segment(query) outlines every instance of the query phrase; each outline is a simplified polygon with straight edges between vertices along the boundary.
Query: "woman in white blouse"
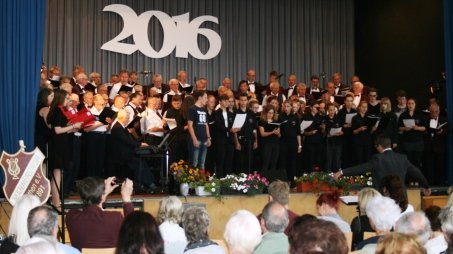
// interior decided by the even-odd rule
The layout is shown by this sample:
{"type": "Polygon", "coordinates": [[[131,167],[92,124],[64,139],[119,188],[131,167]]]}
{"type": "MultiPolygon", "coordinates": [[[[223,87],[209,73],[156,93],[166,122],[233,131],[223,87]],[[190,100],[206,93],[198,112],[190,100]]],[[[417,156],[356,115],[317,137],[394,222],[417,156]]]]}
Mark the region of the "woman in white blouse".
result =
{"type": "Polygon", "coordinates": [[[187,244],[187,239],[183,228],[178,225],[181,221],[183,210],[182,202],[175,196],[170,196],[165,198],[161,201],[158,216],[158,221],[161,223],[159,227],[160,232],[164,242],[165,254],[177,253],[183,253],[184,250],[187,244]]]}

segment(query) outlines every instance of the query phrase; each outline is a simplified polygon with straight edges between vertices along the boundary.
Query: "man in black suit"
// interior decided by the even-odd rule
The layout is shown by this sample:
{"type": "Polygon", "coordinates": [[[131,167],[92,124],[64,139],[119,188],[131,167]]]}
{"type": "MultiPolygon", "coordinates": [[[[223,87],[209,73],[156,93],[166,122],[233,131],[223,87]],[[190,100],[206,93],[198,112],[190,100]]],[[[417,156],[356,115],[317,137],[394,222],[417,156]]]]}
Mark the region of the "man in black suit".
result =
{"type": "Polygon", "coordinates": [[[426,195],[430,195],[431,191],[428,182],[419,169],[409,162],[406,155],[393,152],[391,148],[391,142],[390,138],[382,136],[376,137],[375,146],[379,153],[374,155],[368,163],[361,164],[356,166],[338,170],[334,175],[334,179],[338,179],[342,175],[348,176],[362,174],[368,172],[372,172],[373,182],[373,187],[382,193],[383,193],[381,181],[385,176],[392,175],[397,175],[401,177],[401,179],[406,179],[406,174],[409,174],[413,178],[418,181],[423,188],[423,193],[426,195]]]}
{"type": "Polygon", "coordinates": [[[429,115],[426,122],[426,131],[424,135],[424,155],[423,172],[430,181],[431,184],[440,185],[445,185],[446,183],[445,151],[447,151],[446,142],[449,128],[446,117],[440,116],[440,108],[438,104],[431,104],[429,108],[429,115]]]}
{"type": "Polygon", "coordinates": [[[232,172],[233,161],[234,147],[234,134],[240,130],[232,128],[234,120],[234,114],[228,110],[229,98],[227,95],[224,94],[219,96],[219,102],[220,108],[214,112],[214,126],[212,129],[213,143],[215,151],[216,157],[215,163],[216,165],[216,172],[217,176],[222,177],[232,172]]]}
{"type": "Polygon", "coordinates": [[[254,69],[251,69],[247,71],[247,81],[249,89],[249,91],[256,94],[257,98],[260,102],[261,104],[263,97],[262,93],[266,90],[266,87],[264,86],[260,83],[255,80],[256,78],[256,73],[254,69]]]}
{"type": "MultiPolygon", "coordinates": [[[[149,145],[136,141],[126,127],[128,122],[128,114],[126,110],[120,109],[117,114],[117,121],[113,126],[111,130],[110,141],[109,161],[114,169],[116,176],[121,178],[128,177],[133,178],[136,183],[142,187],[151,185],[153,178],[150,171],[140,166],[139,158],[135,157],[135,149],[139,147],[145,147],[149,145]]],[[[140,164],[146,164],[145,162],[140,164]]]]}
{"type": "Polygon", "coordinates": [[[151,89],[155,91],[158,94],[163,97],[164,94],[170,91],[170,87],[166,84],[163,83],[163,78],[161,74],[155,74],[153,77],[152,83],[150,86],[146,86],[146,88],[144,88],[145,94],[145,96],[149,97],[150,92],[149,90],[151,89]]]}
{"type": "Polygon", "coordinates": [[[289,99],[292,95],[297,93],[296,90],[296,75],[292,74],[291,73],[288,77],[287,84],[288,82],[288,86],[284,91],[284,95],[289,99]]]}
{"type": "Polygon", "coordinates": [[[344,84],[342,80],[342,74],[340,73],[334,73],[332,76],[332,82],[334,83],[335,87],[335,95],[343,95],[347,92],[348,92],[350,88],[349,89],[348,85],[344,84]]]}

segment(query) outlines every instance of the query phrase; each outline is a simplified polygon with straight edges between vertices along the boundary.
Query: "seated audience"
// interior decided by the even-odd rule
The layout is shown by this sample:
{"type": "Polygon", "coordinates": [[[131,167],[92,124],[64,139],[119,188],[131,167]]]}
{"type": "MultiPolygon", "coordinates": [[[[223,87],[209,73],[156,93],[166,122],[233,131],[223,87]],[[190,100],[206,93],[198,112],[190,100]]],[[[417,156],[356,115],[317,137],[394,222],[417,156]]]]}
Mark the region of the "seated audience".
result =
{"type": "MultiPolygon", "coordinates": [[[[290,194],[290,189],[288,183],[280,180],[276,180],[269,184],[268,189],[269,196],[268,197],[269,202],[275,201],[276,202],[283,206],[287,209],[289,221],[288,225],[285,229],[285,234],[288,234],[290,226],[291,226],[293,221],[298,215],[293,212],[294,211],[289,210],[288,206],[290,194]]],[[[258,220],[262,220],[261,219],[262,214],[258,215],[258,220]]]]}
{"type": "Polygon", "coordinates": [[[0,249],[0,253],[5,254],[13,253],[28,240],[30,239],[30,235],[28,234],[27,223],[27,218],[30,210],[40,205],[40,201],[38,197],[34,195],[25,194],[16,204],[13,209],[10,220],[8,233],[8,237],[1,241],[0,249]]]}
{"type": "Polygon", "coordinates": [[[417,239],[416,235],[409,235],[398,233],[390,233],[380,239],[377,245],[375,254],[392,254],[396,253],[401,254],[426,254],[426,251],[421,243],[417,239]]]}
{"type": "Polygon", "coordinates": [[[390,233],[401,213],[399,207],[395,202],[395,201],[387,197],[383,197],[377,196],[370,200],[367,205],[366,210],[367,215],[370,221],[371,226],[374,230],[376,232],[376,236],[367,239],[358,244],[356,250],[361,250],[361,253],[374,253],[379,238],[386,234],[390,233]]]}
{"type": "Polygon", "coordinates": [[[423,212],[419,211],[415,212],[406,213],[400,217],[396,223],[395,228],[395,232],[406,234],[412,234],[418,236],[418,241],[424,245],[429,239],[431,235],[431,228],[430,223],[428,219],[423,212]]]}
{"type": "MultiPolygon", "coordinates": [[[[116,246],[118,234],[123,220],[123,216],[120,212],[114,211],[104,211],[102,206],[109,194],[120,185],[115,183],[115,177],[108,177],[105,181],[99,178],[87,177],[78,184],[79,192],[81,198],[85,206],[82,210],[70,210],[66,216],[66,223],[70,236],[72,245],[78,249],[87,248],[110,248],[116,246]]],[[[131,197],[133,189],[133,181],[126,179],[121,185],[121,195],[123,202],[123,213],[125,217],[134,210],[133,204],[131,202],[131,197]]]]}
{"type": "Polygon", "coordinates": [[[159,230],[163,240],[164,241],[165,253],[182,253],[184,249],[187,244],[187,239],[183,228],[179,226],[183,212],[183,208],[182,203],[176,196],[170,196],[162,199],[159,210],[158,215],[158,220],[161,224],[159,226],[159,230]]]}
{"type": "Polygon", "coordinates": [[[284,232],[284,231],[288,224],[288,211],[282,205],[277,202],[273,201],[268,203],[264,208],[262,212],[262,216],[260,221],[261,229],[263,233],[261,242],[255,249],[254,254],[275,253],[287,253],[289,246],[288,239],[284,232]]]}
{"type": "Polygon", "coordinates": [[[125,218],[121,226],[119,233],[118,242],[115,254],[164,254],[164,244],[157,225],[156,221],[151,214],[141,211],[134,211],[125,218]]]}
{"type": "Polygon", "coordinates": [[[339,203],[339,199],[340,195],[337,191],[333,193],[324,193],[320,195],[316,202],[316,205],[319,216],[317,218],[330,221],[337,225],[343,233],[351,232],[351,229],[348,223],[347,223],[340,217],[338,213],[339,203]]]}
{"type": "Polygon", "coordinates": [[[261,229],[259,223],[257,219],[253,214],[246,210],[239,210],[232,214],[225,227],[224,238],[229,249],[229,253],[233,254],[252,254],[254,249],[261,241],[261,229]]]}
{"type": "Polygon", "coordinates": [[[447,248],[447,243],[444,235],[442,232],[441,226],[441,222],[439,216],[441,209],[440,207],[436,206],[431,206],[426,209],[425,210],[425,214],[429,221],[430,221],[431,229],[431,235],[429,240],[424,245],[427,250],[429,254],[439,253],[443,251],[447,248]]]}
{"type": "Polygon", "coordinates": [[[440,250],[442,251],[447,249],[447,246],[450,250],[450,244],[448,242],[448,240],[452,241],[451,237],[453,233],[453,206],[449,205],[445,206],[447,207],[442,208],[440,212],[439,217],[441,224],[441,228],[444,235],[444,238],[439,238],[437,239],[438,241],[436,245],[437,246],[436,250],[440,250]]]}
{"type": "Polygon", "coordinates": [[[218,245],[214,242],[208,239],[208,232],[210,221],[206,208],[194,206],[186,209],[183,214],[182,221],[182,225],[184,229],[188,242],[188,244],[185,249],[183,253],[194,254],[201,254],[205,253],[220,254],[225,254],[223,248],[218,245]]]}
{"type": "Polygon", "coordinates": [[[39,206],[32,209],[28,215],[27,222],[28,232],[31,238],[21,246],[16,253],[50,253],[42,250],[35,245],[40,245],[43,247],[48,248],[51,252],[55,251],[55,253],[76,254],[81,254],[78,250],[68,245],[62,244],[57,241],[58,226],[58,216],[57,212],[48,206],[39,206]]]}
{"type": "Polygon", "coordinates": [[[337,226],[332,222],[324,220],[318,219],[314,217],[304,215],[295,219],[294,223],[290,230],[288,238],[290,247],[289,250],[289,254],[310,254],[319,253],[340,254],[344,254],[348,253],[348,248],[345,236],[337,226]]]}
{"type": "Polygon", "coordinates": [[[414,210],[413,206],[408,203],[407,191],[404,186],[404,181],[400,176],[394,175],[388,175],[383,178],[381,182],[383,189],[383,195],[392,198],[399,206],[401,210],[401,216],[407,213],[413,212],[414,210]]]}
{"type": "Polygon", "coordinates": [[[352,243],[353,249],[359,242],[363,241],[363,236],[364,232],[372,232],[374,231],[371,226],[368,218],[366,212],[366,208],[368,201],[377,196],[381,196],[381,194],[376,190],[372,188],[367,187],[360,190],[358,194],[358,207],[357,207],[359,215],[352,220],[351,225],[351,229],[353,233],[353,238],[352,243]]]}

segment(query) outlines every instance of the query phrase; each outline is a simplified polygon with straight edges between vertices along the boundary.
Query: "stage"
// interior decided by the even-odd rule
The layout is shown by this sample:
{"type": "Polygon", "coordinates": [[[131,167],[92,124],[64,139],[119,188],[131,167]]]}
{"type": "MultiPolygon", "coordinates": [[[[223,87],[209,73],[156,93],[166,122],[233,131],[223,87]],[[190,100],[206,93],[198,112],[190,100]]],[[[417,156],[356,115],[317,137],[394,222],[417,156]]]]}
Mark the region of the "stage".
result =
{"type": "MultiPolygon", "coordinates": [[[[196,196],[180,197],[184,205],[201,205],[206,206],[211,220],[211,224],[209,234],[211,239],[223,239],[223,235],[224,227],[231,214],[235,211],[241,209],[245,209],[250,211],[255,214],[259,214],[264,206],[268,201],[268,195],[265,194],[251,196],[243,195],[228,195],[222,196],[222,200],[220,201],[213,197],[200,197],[196,196]]],[[[311,193],[291,193],[289,207],[289,209],[299,215],[308,213],[311,214],[316,214],[316,200],[319,194],[311,193]]],[[[134,196],[134,200],[143,201],[143,209],[155,216],[157,215],[160,200],[166,195],[148,195],[140,196],[134,196]]],[[[1,203],[0,222],[2,233],[7,232],[12,206],[5,200],[1,203]]],[[[339,213],[341,217],[350,223],[357,214],[357,205],[347,205],[340,203],[339,213]]],[[[422,209],[422,200],[419,189],[408,189],[409,203],[413,205],[416,211],[422,209]]],[[[439,200],[434,202],[439,205],[445,202],[445,196],[439,196],[439,200]]],[[[112,196],[109,200],[118,200],[121,196],[112,196]]],[[[424,197],[432,202],[435,197],[424,197]]],[[[66,242],[70,241],[67,233],[66,235],[66,242]]],[[[78,199],[75,197],[68,199],[73,201],[78,199]]],[[[116,204],[121,206],[121,201],[116,204]]]]}

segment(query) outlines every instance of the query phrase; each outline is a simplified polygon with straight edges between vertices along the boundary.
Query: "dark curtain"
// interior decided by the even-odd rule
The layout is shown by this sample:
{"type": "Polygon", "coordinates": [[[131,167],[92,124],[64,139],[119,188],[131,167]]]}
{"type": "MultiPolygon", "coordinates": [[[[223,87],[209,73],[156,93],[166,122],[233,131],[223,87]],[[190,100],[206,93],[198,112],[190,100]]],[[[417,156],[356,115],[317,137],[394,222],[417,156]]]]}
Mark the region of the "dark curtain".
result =
{"type": "Polygon", "coordinates": [[[39,90],[40,68],[42,61],[42,53],[44,37],[44,30],[46,7],[46,0],[8,0],[2,2],[2,8],[0,8],[1,32],[0,47],[1,57],[0,72],[2,77],[2,81],[0,85],[0,151],[5,151],[11,153],[15,152],[19,149],[18,140],[24,140],[27,152],[34,149],[34,131],[35,111],[37,96],[39,90]]]}
{"type": "MultiPolygon", "coordinates": [[[[445,36],[445,63],[447,80],[446,85],[447,111],[450,128],[453,128],[452,119],[453,121],[453,59],[453,2],[449,0],[444,0],[444,30],[445,36]]],[[[451,156],[453,151],[453,133],[450,129],[448,140],[448,150],[447,163],[447,171],[449,183],[453,183],[453,157],[451,156]]]]}

